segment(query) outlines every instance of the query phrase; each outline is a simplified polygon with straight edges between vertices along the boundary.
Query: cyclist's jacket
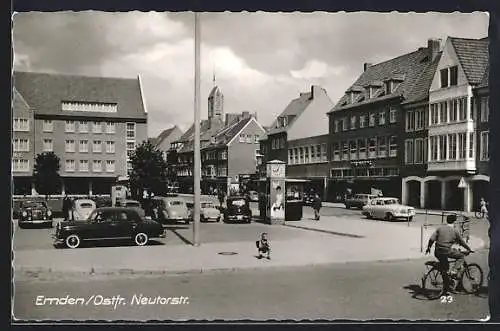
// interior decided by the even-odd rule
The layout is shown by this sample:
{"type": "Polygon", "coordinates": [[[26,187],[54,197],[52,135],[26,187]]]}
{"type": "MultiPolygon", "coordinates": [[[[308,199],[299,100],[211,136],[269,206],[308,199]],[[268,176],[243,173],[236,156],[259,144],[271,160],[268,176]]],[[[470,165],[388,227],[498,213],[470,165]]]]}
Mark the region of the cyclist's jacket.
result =
{"type": "Polygon", "coordinates": [[[431,240],[435,241],[435,255],[447,255],[451,250],[453,244],[457,244],[466,245],[460,235],[455,229],[452,225],[445,225],[447,226],[442,226],[435,231],[431,237],[431,240]]]}

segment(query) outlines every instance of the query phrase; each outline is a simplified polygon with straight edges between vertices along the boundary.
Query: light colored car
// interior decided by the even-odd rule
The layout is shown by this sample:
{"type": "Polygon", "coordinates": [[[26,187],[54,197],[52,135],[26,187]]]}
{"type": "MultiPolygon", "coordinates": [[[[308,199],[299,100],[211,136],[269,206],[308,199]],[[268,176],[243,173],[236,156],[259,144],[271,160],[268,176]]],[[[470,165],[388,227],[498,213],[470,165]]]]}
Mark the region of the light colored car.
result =
{"type": "Polygon", "coordinates": [[[77,220],[87,220],[90,215],[96,208],[96,204],[93,200],[87,199],[76,199],[75,202],[74,219],[77,220]]]}
{"type": "MultiPolygon", "coordinates": [[[[211,221],[220,222],[222,219],[222,214],[213,201],[200,201],[200,222],[206,222],[211,221]]],[[[189,215],[190,219],[193,219],[194,201],[187,201],[186,203],[189,210],[189,215]]]]}
{"type": "Polygon", "coordinates": [[[186,202],[183,198],[179,197],[153,197],[153,212],[156,214],[154,218],[156,220],[163,223],[179,222],[183,222],[188,225],[190,220],[189,211],[186,202]]]}
{"type": "Polygon", "coordinates": [[[355,194],[354,196],[346,199],[344,203],[347,209],[354,208],[362,209],[363,207],[364,206],[370,204],[370,201],[378,197],[377,195],[367,194],[355,194]]]}
{"type": "Polygon", "coordinates": [[[382,197],[378,198],[371,199],[370,203],[364,206],[363,209],[362,214],[369,218],[380,219],[390,221],[400,219],[404,219],[408,221],[412,221],[415,214],[415,208],[400,204],[398,198],[382,197]]]}

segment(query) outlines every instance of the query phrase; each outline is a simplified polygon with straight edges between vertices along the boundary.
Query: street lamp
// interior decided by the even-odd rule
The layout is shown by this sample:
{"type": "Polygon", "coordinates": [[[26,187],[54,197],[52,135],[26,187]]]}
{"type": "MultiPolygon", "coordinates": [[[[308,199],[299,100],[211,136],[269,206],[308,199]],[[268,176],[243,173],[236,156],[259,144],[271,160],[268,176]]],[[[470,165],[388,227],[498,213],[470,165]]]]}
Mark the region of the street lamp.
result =
{"type": "Polygon", "coordinates": [[[195,12],[195,55],[195,76],[194,83],[195,81],[194,98],[194,169],[193,173],[194,185],[194,202],[193,225],[193,246],[200,246],[199,237],[200,215],[200,173],[201,169],[200,150],[200,36],[199,13],[195,12]]]}

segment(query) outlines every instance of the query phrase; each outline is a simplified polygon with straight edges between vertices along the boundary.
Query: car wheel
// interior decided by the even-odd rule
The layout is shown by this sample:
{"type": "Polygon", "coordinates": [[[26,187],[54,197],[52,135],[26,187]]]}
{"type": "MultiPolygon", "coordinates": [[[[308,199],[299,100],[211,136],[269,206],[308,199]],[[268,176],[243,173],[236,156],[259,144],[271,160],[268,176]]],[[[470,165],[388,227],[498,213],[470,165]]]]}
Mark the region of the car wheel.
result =
{"type": "Polygon", "coordinates": [[[65,238],[65,243],[67,247],[72,249],[77,248],[80,246],[81,242],[81,240],[79,236],[75,234],[72,234],[65,238]]]}
{"type": "Polygon", "coordinates": [[[350,209],[350,205],[347,205],[346,203],[345,207],[346,209],[350,209]]]}
{"type": "Polygon", "coordinates": [[[385,219],[387,221],[391,221],[393,220],[393,216],[392,213],[387,213],[385,219]]]}
{"type": "Polygon", "coordinates": [[[147,234],[143,232],[140,232],[136,234],[134,238],[134,241],[137,246],[143,246],[147,244],[149,240],[149,239],[147,234]]]}
{"type": "Polygon", "coordinates": [[[407,221],[410,222],[414,221],[413,220],[413,216],[409,216],[411,217],[408,217],[407,221]]]}
{"type": "Polygon", "coordinates": [[[370,213],[367,213],[367,218],[369,219],[373,219],[373,217],[372,213],[368,212],[370,213]]]}
{"type": "Polygon", "coordinates": [[[26,225],[24,223],[20,223],[20,221],[18,224],[19,228],[24,229],[26,228],[26,225]]]}

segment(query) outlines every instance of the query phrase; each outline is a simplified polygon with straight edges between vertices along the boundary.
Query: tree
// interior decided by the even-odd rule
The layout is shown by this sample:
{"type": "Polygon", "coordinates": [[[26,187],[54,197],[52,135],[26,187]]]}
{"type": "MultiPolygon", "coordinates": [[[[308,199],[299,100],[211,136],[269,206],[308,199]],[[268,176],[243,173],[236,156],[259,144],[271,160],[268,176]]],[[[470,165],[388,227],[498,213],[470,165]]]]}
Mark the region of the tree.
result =
{"type": "Polygon", "coordinates": [[[35,159],[35,163],[33,173],[35,184],[35,188],[38,193],[47,196],[58,193],[60,186],[60,177],[59,173],[60,167],[60,160],[58,156],[53,152],[43,152],[45,153],[38,154],[35,159]]]}
{"type": "Polygon", "coordinates": [[[136,148],[130,159],[132,166],[132,170],[129,177],[132,196],[137,199],[141,196],[144,189],[148,190],[156,195],[164,193],[166,191],[167,179],[167,165],[160,150],[159,150],[147,140],[136,148]]]}
{"type": "Polygon", "coordinates": [[[167,152],[167,176],[168,180],[172,183],[177,181],[177,170],[178,158],[178,154],[176,149],[172,149],[167,152]]]}

